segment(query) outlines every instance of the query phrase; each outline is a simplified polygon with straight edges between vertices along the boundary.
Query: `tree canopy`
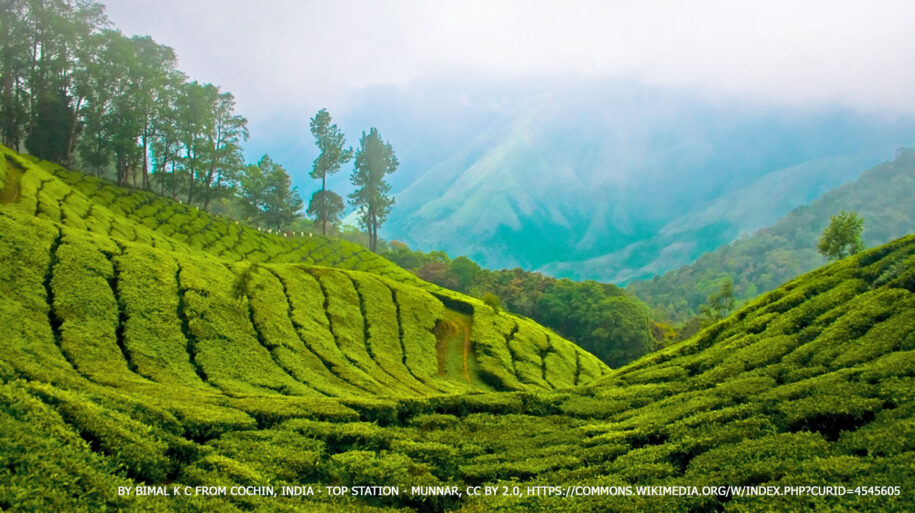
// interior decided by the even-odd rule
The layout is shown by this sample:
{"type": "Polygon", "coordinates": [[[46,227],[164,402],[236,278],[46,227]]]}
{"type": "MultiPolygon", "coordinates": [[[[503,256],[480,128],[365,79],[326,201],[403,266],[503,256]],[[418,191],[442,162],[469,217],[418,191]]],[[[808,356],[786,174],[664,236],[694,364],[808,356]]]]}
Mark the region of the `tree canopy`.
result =
{"type": "Polygon", "coordinates": [[[848,212],[843,210],[839,214],[831,216],[829,224],[821,235],[817,245],[818,251],[830,260],[840,259],[859,252],[865,248],[861,235],[865,221],[854,212],[848,212]]]}
{"type": "Polygon", "coordinates": [[[321,189],[314,194],[309,205],[308,212],[321,226],[323,236],[327,234],[327,224],[336,224],[343,209],[343,203],[339,195],[327,190],[326,183],[327,176],[335,174],[339,171],[342,165],[352,159],[353,153],[352,148],[345,148],[345,138],[342,132],[332,120],[326,109],[322,109],[310,121],[310,128],[320,153],[314,161],[312,170],[310,174],[312,178],[321,180],[321,189]]]}
{"type": "Polygon", "coordinates": [[[286,170],[265,154],[259,161],[257,165],[249,165],[241,176],[239,183],[239,194],[245,200],[243,204],[248,220],[254,224],[267,226],[276,229],[280,229],[296,220],[299,216],[298,212],[302,209],[303,204],[294,187],[291,186],[291,180],[286,170]]]}
{"type": "MultiPolygon", "coordinates": [[[[223,213],[242,211],[257,222],[277,227],[295,219],[302,205],[286,172],[277,163],[262,161],[270,169],[245,165],[241,146],[248,137],[247,119],[236,111],[235,96],[216,85],[192,80],[178,69],[176,52],[146,36],[127,36],[111,26],[100,3],[89,0],[56,0],[49,2],[12,0],[0,3],[0,143],[68,167],[79,166],[97,176],[113,179],[120,185],[152,190],[209,211],[216,204],[223,213]],[[247,187],[245,194],[236,194],[242,179],[247,187]],[[251,177],[243,176],[254,169],[261,174],[251,177]],[[259,203],[238,206],[250,199],[259,203]]],[[[324,110],[313,121],[313,130],[325,148],[319,168],[325,173],[335,173],[353,152],[342,149],[343,138],[324,110]]]]}
{"type": "Polygon", "coordinates": [[[350,203],[358,208],[360,225],[368,231],[370,251],[375,251],[378,239],[378,229],[385,221],[395,200],[389,196],[390,186],[384,179],[385,175],[392,173],[397,169],[399,163],[390,144],[382,140],[377,129],[372,127],[367,135],[364,131],[360,141],[360,146],[355,155],[355,168],[351,176],[351,183],[358,188],[349,195],[350,203]]]}

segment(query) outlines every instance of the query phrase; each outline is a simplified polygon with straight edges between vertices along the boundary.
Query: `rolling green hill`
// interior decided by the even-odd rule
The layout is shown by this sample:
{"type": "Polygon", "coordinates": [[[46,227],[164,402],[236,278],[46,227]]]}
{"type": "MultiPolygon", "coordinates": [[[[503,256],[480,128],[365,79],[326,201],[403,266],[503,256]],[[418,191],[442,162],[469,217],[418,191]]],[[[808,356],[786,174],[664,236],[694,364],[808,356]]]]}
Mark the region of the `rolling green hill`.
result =
{"type": "Polygon", "coordinates": [[[84,377],[103,380],[121,378],[144,385],[152,383],[178,384],[231,394],[276,393],[317,397],[363,395],[421,395],[478,390],[519,390],[568,386],[595,378],[607,370],[596,358],[527,320],[497,313],[477,300],[425,283],[380,257],[353,244],[325,238],[269,234],[226,221],[152,194],[127,190],[45,163],[38,165],[8,151],[3,153],[7,177],[2,221],[10,260],[41,275],[13,274],[4,291],[30,291],[29,301],[45,301],[43,323],[50,324],[52,337],[66,361],[84,377]],[[448,360],[458,358],[462,372],[447,374],[448,360]]]}
{"type": "Polygon", "coordinates": [[[686,340],[615,371],[529,321],[495,313],[473,299],[423,284],[382,259],[333,241],[262,234],[151,196],[119,189],[3,151],[0,199],[0,325],[3,329],[0,365],[0,507],[14,511],[368,511],[393,508],[421,511],[761,511],[816,508],[837,511],[911,511],[915,429],[915,236],[910,236],[815,271],[753,301],[727,319],[686,340]],[[804,486],[885,487],[840,497],[818,496],[736,497],[722,490],[695,496],[635,496],[643,486],[804,486]],[[230,494],[233,486],[313,487],[314,495],[266,497],[230,494]],[[411,486],[497,486],[495,495],[413,495],[411,486]],[[398,495],[353,497],[356,485],[400,486],[398,495]],[[164,486],[168,497],[118,492],[137,486],[164,486]],[[350,493],[331,497],[326,486],[350,486],[350,493]],[[218,495],[194,494],[198,485],[218,495]]]}
{"type": "Polygon", "coordinates": [[[843,210],[858,212],[865,220],[863,239],[869,248],[915,231],[915,155],[915,150],[900,150],[893,161],[884,163],[863,173],[859,179],[831,190],[808,205],[795,209],[774,225],[703,255],[693,263],[648,280],[631,282],[627,289],[654,308],[657,317],[681,322],[697,314],[701,304],[728,276],[733,280],[736,299],[744,300],[773,289],[788,280],[825,263],[825,259],[816,251],[817,240],[832,216],[843,210]]]}

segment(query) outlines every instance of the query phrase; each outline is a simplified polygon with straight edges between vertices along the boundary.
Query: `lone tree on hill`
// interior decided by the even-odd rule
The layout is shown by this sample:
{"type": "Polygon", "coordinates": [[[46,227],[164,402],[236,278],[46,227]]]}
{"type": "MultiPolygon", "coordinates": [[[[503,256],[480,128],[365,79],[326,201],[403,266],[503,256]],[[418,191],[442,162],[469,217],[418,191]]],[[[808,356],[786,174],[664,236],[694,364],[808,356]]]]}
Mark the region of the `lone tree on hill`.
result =
{"type": "Polygon", "coordinates": [[[360,147],[355,156],[355,167],[351,177],[351,183],[358,188],[349,195],[351,205],[358,207],[360,223],[368,232],[370,249],[373,253],[376,249],[379,227],[386,219],[395,200],[388,196],[390,185],[384,181],[384,176],[394,172],[399,164],[390,144],[382,140],[376,128],[371,128],[368,135],[363,132],[360,142],[360,147]]]}
{"type": "Polygon", "coordinates": [[[864,244],[861,237],[864,221],[854,212],[847,212],[843,210],[830,218],[830,223],[821,235],[818,244],[818,251],[830,260],[840,259],[857,253],[864,249],[864,244]]]}
{"type": "Polygon", "coordinates": [[[733,287],[733,283],[730,276],[723,281],[720,289],[710,294],[707,299],[707,304],[701,305],[700,310],[704,318],[704,324],[709,325],[714,324],[728,315],[733,308],[735,303],[733,287]]]}
{"type": "Polygon", "coordinates": [[[328,222],[335,224],[338,220],[339,216],[343,209],[343,202],[339,195],[326,189],[326,177],[338,172],[343,164],[349,161],[353,155],[352,148],[344,148],[345,142],[345,137],[335,124],[331,124],[331,117],[326,109],[322,109],[310,121],[310,128],[320,153],[314,162],[311,177],[322,181],[322,186],[320,190],[315,192],[309,204],[308,214],[314,216],[316,221],[320,222],[322,227],[322,235],[326,235],[328,222]]]}

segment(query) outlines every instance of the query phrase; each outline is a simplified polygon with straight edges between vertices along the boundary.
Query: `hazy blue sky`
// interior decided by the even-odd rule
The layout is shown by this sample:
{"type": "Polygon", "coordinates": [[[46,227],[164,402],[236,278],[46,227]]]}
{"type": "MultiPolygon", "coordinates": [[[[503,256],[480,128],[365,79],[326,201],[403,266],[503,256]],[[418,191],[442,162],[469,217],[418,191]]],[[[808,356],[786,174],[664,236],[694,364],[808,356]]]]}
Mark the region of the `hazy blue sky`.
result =
{"type": "Polygon", "coordinates": [[[319,106],[344,106],[349,92],[375,83],[403,84],[423,75],[466,73],[484,80],[563,74],[643,80],[649,84],[786,102],[837,104],[858,109],[915,112],[915,30],[915,2],[769,1],[760,2],[602,1],[445,1],[155,0],[107,0],[110,19],[127,34],[147,34],[177,50],[182,67],[192,78],[215,83],[237,95],[240,111],[252,119],[296,109],[310,111],[319,106]]]}

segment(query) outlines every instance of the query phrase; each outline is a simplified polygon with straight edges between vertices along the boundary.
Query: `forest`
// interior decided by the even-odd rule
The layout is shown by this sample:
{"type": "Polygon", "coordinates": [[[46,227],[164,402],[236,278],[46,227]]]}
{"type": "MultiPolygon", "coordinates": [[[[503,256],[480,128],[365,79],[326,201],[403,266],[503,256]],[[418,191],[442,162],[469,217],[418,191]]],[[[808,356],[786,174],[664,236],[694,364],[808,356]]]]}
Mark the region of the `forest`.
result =
{"type": "MultiPolygon", "coordinates": [[[[249,135],[247,119],[236,111],[236,97],[214,84],[193,80],[177,68],[178,58],[173,50],[147,36],[127,36],[111,26],[102,4],[92,1],[55,0],[47,2],[15,0],[3,4],[0,48],[0,143],[69,168],[79,168],[98,177],[111,177],[119,185],[154,191],[187,204],[272,230],[304,228],[301,218],[303,202],[284,167],[265,154],[255,163],[244,163],[243,146],[249,135]]],[[[362,213],[360,220],[373,242],[393,203],[383,175],[394,172],[398,163],[391,147],[373,126],[361,139],[355,154],[323,108],[308,123],[321,154],[315,162],[311,177],[323,180],[306,211],[322,224],[322,233],[327,233],[327,222],[337,224],[343,207],[341,197],[326,189],[326,177],[355,156],[355,168],[350,180],[359,188],[348,199],[362,213]]]]}

